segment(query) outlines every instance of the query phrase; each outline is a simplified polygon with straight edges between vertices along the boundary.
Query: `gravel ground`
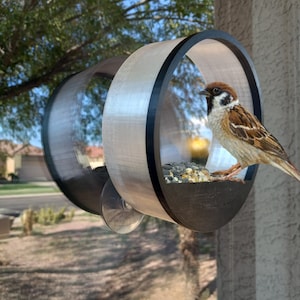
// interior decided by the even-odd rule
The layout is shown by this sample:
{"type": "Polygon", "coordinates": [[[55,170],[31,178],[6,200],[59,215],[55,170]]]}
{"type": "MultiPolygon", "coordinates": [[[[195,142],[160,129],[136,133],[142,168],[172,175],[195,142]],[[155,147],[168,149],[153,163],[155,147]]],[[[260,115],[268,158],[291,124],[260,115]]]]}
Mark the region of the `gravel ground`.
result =
{"type": "MultiPolygon", "coordinates": [[[[177,246],[177,237],[173,225],[158,229],[152,225],[146,230],[139,229],[128,235],[117,235],[107,230],[101,220],[97,217],[80,212],[72,222],[44,227],[36,225],[33,236],[22,236],[19,219],[15,221],[9,238],[0,240],[0,299],[10,300],[15,299],[49,299],[120,300],[165,300],[184,299],[184,277],[181,267],[181,258],[177,246]]],[[[215,260],[203,254],[200,258],[200,285],[204,286],[216,276],[216,267],[215,260]]],[[[211,296],[209,300],[215,300],[216,296],[211,296]]]]}

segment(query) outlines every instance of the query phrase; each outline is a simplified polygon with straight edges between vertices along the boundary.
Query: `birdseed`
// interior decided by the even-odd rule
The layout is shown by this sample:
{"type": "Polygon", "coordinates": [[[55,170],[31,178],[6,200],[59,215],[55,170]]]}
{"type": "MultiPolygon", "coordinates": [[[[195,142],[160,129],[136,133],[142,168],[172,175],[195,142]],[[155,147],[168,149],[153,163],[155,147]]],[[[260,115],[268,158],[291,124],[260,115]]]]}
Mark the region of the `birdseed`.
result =
{"type": "Polygon", "coordinates": [[[208,170],[202,166],[197,164],[193,162],[181,162],[179,163],[169,163],[162,166],[163,173],[166,183],[189,183],[208,182],[212,181],[211,176],[208,170]]]}

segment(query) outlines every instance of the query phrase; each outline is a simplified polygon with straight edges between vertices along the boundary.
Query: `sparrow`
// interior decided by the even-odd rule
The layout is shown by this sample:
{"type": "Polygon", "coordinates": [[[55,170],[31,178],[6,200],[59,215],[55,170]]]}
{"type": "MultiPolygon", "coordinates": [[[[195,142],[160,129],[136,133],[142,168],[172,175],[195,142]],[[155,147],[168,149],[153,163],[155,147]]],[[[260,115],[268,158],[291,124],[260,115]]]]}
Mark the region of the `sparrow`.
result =
{"type": "Polygon", "coordinates": [[[213,175],[221,176],[222,180],[227,180],[240,181],[234,178],[241,170],[249,166],[257,164],[268,164],[277,168],[300,181],[300,173],[290,161],[285,151],[279,142],[261,123],[256,116],[251,113],[240,104],[236,91],[230,86],[223,82],[212,82],[207,85],[204,91],[199,93],[206,95],[208,119],[208,126],[212,131],[213,135],[227,151],[228,151],[237,159],[237,163],[227,170],[214,172],[213,175]]]}

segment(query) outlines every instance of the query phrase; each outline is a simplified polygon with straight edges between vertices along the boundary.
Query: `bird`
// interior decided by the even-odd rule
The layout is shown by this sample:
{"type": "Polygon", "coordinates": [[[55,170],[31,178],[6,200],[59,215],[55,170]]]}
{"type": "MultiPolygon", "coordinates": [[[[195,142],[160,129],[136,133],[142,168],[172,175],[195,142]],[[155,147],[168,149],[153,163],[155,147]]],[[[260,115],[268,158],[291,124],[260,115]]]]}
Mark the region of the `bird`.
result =
{"type": "Polygon", "coordinates": [[[243,181],[234,177],[243,169],[249,166],[259,164],[266,164],[271,165],[277,168],[300,181],[300,173],[290,161],[286,152],[279,142],[262,124],[255,115],[250,112],[239,103],[239,99],[236,90],[225,82],[211,82],[205,86],[205,89],[199,93],[205,95],[207,103],[207,116],[208,126],[211,130],[214,136],[226,150],[230,152],[237,160],[237,163],[227,170],[218,171],[213,173],[214,176],[218,176],[218,180],[243,181]]]}

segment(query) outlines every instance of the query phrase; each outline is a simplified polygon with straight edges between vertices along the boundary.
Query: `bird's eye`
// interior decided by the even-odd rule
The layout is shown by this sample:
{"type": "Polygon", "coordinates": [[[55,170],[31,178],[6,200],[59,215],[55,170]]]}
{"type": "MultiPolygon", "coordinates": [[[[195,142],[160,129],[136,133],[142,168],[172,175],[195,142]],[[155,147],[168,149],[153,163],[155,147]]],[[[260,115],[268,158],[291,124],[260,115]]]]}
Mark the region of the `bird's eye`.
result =
{"type": "Polygon", "coordinates": [[[219,95],[221,93],[221,89],[217,87],[216,87],[212,89],[213,94],[215,95],[219,95]]]}

